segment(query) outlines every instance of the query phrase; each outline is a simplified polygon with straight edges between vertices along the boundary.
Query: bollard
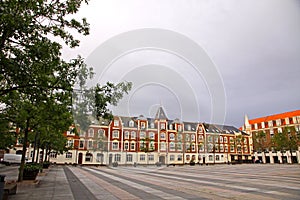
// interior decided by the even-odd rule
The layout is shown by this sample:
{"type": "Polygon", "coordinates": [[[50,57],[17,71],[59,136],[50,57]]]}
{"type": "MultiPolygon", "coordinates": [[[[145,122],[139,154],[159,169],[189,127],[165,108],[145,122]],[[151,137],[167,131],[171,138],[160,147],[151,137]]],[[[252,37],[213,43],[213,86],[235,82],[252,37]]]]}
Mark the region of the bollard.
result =
{"type": "Polygon", "coordinates": [[[4,195],[4,191],[5,179],[5,175],[0,175],[0,200],[2,200],[4,195]]]}

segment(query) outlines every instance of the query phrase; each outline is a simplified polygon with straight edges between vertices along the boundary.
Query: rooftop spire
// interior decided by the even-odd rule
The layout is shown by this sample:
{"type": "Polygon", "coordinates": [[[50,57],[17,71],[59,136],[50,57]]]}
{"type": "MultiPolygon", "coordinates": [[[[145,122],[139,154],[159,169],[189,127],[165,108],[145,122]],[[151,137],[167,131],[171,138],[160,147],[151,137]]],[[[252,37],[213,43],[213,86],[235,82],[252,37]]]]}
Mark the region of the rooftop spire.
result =
{"type": "Polygon", "coordinates": [[[158,109],[158,110],[155,116],[155,119],[167,119],[167,117],[161,105],[158,109]]]}

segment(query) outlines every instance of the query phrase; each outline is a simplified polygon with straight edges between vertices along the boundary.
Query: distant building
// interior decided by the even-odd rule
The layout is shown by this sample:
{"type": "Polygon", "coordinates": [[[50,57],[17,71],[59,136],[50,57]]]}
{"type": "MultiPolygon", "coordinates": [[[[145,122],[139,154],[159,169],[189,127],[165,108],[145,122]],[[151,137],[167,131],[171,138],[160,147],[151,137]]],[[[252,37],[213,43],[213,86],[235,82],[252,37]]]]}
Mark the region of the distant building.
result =
{"type": "Polygon", "coordinates": [[[299,145],[300,133],[300,110],[294,110],[296,111],[287,112],[258,118],[249,120],[247,116],[245,116],[245,122],[241,130],[247,133],[252,135],[253,141],[253,153],[256,160],[260,160],[264,163],[300,163],[299,145]],[[294,136],[298,139],[298,147],[295,149],[287,149],[280,151],[276,150],[274,142],[272,140],[276,134],[284,132],[284,128],[288,131],[289,137],[294,136]]]}
{"type": "MultiPolygon", "coordinates": [[[[162,107],[160,107],[157,112],[154,118],[147,118],[141,115],[138,117],[129,117],[115,116],[111,122],[94,120],[86,132],[80,130],[77,136],[71,130],[64,134],[68,138],[67,145],[71,150],[62,154],[55,152],[51,152],[49,156],[51,162],[90,165],[109,165],[115,163],[126,165],[142,164],[142,165],[159,163],[168,165],[177,164],[188,164],[192,162],[204,164],[235,162],[243,163],[252,162],[252,140],[251,135],[232,126],[193,122],[183,122],[178,119],[172,120],[168,119],[162,107]]],[[[29,159],[32,154],[33,147],[29,146],[27,155],[29,159]]]]}

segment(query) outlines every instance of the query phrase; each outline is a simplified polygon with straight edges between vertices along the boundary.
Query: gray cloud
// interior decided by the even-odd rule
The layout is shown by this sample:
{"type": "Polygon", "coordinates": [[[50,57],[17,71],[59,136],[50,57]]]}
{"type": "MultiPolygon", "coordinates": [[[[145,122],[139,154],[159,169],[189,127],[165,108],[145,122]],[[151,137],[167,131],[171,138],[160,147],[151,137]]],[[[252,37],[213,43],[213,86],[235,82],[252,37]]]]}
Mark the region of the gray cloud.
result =
{"type": "MultiPolygon", "coordinates": [[[[235,0],[221,1],[188,1],[178,0],[156,1],[123,1],[119,0],[105,1],[93,0],[89,6],[83,8],[79,15],[86,16],[91,24],[91,36],[82,39],[82,46],[77,50],[70,52],[63,52],[66,57],[75,53],[80,53],[87,57],[100,45],[114,36],[132,30],[146,28],[167,29],[184,35],[197,43],[204,49],[215,64],[223,80],[226,96],[226,114],[225,123],[241,127],[245,113],[251,118],[298,109],[300,106],[299,79],[300,69],[300,3],[296,0],[257,0],[239,1],[235,0]]],[[[183,77],[182,81],[190,84],[199,105],[200,116],[185,116],[188,121],[211,121],[212,98],[204,81],[211,77],[196,77],[187,65],[179,59],[159,52],[146,53],[137,53],[133,53],[126,55],[113,64],[101,80],[118,80],[132,69],[148,64],[156,64],[170,67],[172,72],[179,74],[183,77]],[[117,66],[126,66],[123,69],[117,66]]],[[[155,85],[142,88],[135,94],[130,105],[130,111],[136,114],[150,115],[161,100],[170,118],[174,118],[179,115],[177,99],[174,97],[180,93],[173,89],[173,93],[165,88],[155,85]],[[150,98],[143,98],[145,94],[151,94],[150,98]]],[[[186,106],[186,113],[193,113],[193,106],[186,106]]],[[[119,44],[115,44],[115,48],[119,49],[119,44]]],[[[167,73],[164,79],[170,79],[167,73]]]]}

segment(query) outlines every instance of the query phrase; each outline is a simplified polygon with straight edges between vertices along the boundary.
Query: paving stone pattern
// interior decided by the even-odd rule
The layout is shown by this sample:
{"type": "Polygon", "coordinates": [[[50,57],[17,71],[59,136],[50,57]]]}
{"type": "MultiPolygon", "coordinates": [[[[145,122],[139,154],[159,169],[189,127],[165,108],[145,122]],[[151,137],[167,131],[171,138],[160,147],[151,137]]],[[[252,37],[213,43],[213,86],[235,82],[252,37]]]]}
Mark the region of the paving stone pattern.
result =
{"type": "Polygon", "coordinates": [[[198,166],[154,167],[156,166],[120,167],[113,168],[105,167],[73,167],[69,166],[61,167],[57,166],[51,168],[46,176],[41,179],[38,186],[20,189],[17,193],[17,195],[9,196],[9,199],[104,199],[106,200],[123,199],[190,199],[260,199],[264,200],[271,199],[300,199],[300,165],[242,164],[244,165],[228,165],[198,166]]]}

